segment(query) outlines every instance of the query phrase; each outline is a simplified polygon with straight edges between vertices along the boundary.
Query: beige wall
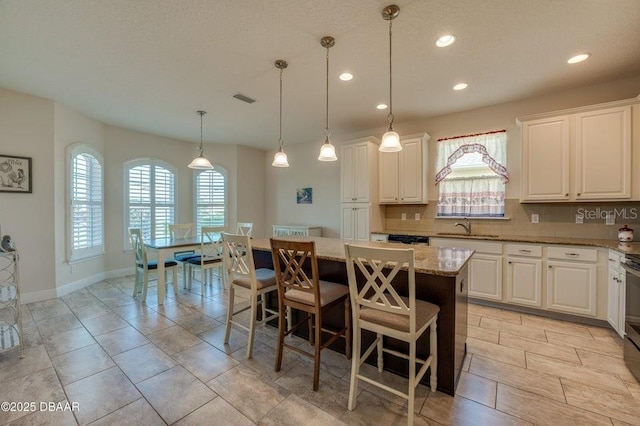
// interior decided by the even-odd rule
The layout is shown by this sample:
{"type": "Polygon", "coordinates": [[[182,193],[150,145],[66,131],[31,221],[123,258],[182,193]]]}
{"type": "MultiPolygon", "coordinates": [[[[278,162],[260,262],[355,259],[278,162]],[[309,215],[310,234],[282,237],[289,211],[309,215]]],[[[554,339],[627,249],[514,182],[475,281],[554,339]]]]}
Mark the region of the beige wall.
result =
{"type": "MultiPolygon", "coordinates": [[[[402,122],[400,113],[396,117],[395,128],[402,136],[426,131],[430,136],[429,151],[428,191],[430,202],[428,206],[386,206],[386,229],[425,231],[452,231],[454,220],[434,219],[438,188],[434,183],[437,138],[506,128],[508,134],[507,165],[511,177],[507,188],[507,215],[512,217],[511,221],[476,221],[478,231],[507,234],[525,234],[587,236],[596,235],[609,238],[617,231],[617,226],[607,226],[596,222],[583,225],[571,225],[575,215],[574,210],[581,206],[533,205],[520,204],[517,200],[520,196],[521,178],[520,172],[521,144],[520,128],[516,124],[516,117],[635,97],[640,93],[640,77],[559,92],[551,95],[512,102],[426,119],[402,122]],[[531,212],[540,214],[541,223],[534,227],[528,222],[531,212]],[[404,211],[410,219],[417,212],[421,213],[421,221],[399,219],[404,211]]],[[[326,165],[316,161],[318,145],[291,146],[286,149],[291,167],[283,170],[277,170],[269,165],[266,170],[267,190],[267,226],[289,222],[323,226],[325,235],[339,235],[340,220],[337,208],[339,201],[339,165],[327,173],[320,172],[326,165]],[[295,209],[288,194],[292,194],[298,182],[314,187],[314,204],[303,209],[295,209]],[[330,198],[331,205],[316,203],[315,196],[316,186],[335,194],[330,198]]],[[[344,141],[373,134],[378,135],[384,133],[384,127],[374,129],[366,129],[355,134],[334,136],[334,140],[344,141]]],[[[609,204],[601,204],[600,208],[608,208],[609,204]]],[[[272,152],[266,156],[269,164],[272,152]]],[[[639,223],[637,219],[628,223],[639,223]]],[[[635,208],[635,203],[627,208],[635,208]]]]}
{"type": "Polygon", "coordinates": [[[48,100],[11,91],[0,89],[0,154],[28,157],[32,157],[33,179],[33,194],[0,193],[0,223],[2,234],[8,234],[13,237],[20,252],[20,272],[21,292],[26,293],[37,293],[55,298],[55,264],[54,177],[54,103],[48,100]]]}
{"type": "MultiPolygon", "coordinates": [[[[335,162],[321,162],[317,160],[321,143],[313,144],[302,144],[285,147],[290,166],[289,168],[278,168],[271,166],[274,152],[267,153],[264,164],[266,169],[265,178],[266,220],[267,234],[271,236],[271,225],[305,225],[322,226],[323,236],[330,237],[340,237],[340,165],[339,160],[335,162]],[[313,204],[296,205],[296,188],[313,187],[313,204]]],[[[339,145],[336,149],[339,157],[339,145]]]]}
{"type": "Polygon", "coordinates": [[[102,277],[104,271],[105,255],[69,264],[68,259],[67,249],[68,238],[67,233],[67,216],[68,170],[69,160],[67,150],[70,146],[80,143],[91,147],[104,156],[104,124],[89,118],[58,103],[54,103],[54,172],[55,190],[54,201],[55,223],[55,258],[56,286],[59,294],[64,294],[102,277]]]}
{"type": "Polygon", "coordinates": [[[237,192],[237,222],[254,222],[253,235],[257,237],[266,237],[265,230],[265,164],[264,160],[265,156],[265,151],[243,146],[237,146],[237,187],[244,190],[237,192]]]}

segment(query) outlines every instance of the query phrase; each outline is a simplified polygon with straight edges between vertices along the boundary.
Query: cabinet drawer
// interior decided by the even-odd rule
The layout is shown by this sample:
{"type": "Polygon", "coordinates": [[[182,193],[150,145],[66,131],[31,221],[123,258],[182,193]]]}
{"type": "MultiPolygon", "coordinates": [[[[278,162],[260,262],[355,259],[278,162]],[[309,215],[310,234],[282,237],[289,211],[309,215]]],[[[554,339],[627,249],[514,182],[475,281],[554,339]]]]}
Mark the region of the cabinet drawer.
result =
{"type": "Polygon", "coordinates": [[[542,257],[542,246],[531,245],[515,244],[508,244],[507,247],[507,254],[510,255],[522,256],[531,257],[542,257]]]}
{"type": "Polygon", "coordinates": [[[609,268],[618,272],[622,272],[622,269],[620,265],[623,260],[624,256],[620,253],[614,250],[609,250],[608,255],[608,264],[609,268]]]}
{"type": "Polygon", "coordinates": [[[547,252],[547,256],[549,259],[572,260],[595,262],[597,261],[597,249],[584,248],[570,247],[549,247],[547,252]]]}

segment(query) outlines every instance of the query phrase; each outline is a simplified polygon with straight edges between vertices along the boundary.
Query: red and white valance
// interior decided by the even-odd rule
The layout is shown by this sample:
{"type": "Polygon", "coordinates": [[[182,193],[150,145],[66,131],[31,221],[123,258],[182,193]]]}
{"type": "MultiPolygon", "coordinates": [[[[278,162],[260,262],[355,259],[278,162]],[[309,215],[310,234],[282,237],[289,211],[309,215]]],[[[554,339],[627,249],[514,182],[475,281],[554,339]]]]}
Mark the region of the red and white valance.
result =
{"type": "Polygon", "coordinates": [[[503,183],[507,183],[509,179],[507,170],[505,166],[506,162],[506,130],[502,130],[470,135],[464,135],[438,140],[438,152],[436,168],[437,169],[435,183],[440,183],[445,177],[451,173],[451,167],[459,158],[468,153],[480,153],[482,156],[482,161],[501,178],[503,183]]]}

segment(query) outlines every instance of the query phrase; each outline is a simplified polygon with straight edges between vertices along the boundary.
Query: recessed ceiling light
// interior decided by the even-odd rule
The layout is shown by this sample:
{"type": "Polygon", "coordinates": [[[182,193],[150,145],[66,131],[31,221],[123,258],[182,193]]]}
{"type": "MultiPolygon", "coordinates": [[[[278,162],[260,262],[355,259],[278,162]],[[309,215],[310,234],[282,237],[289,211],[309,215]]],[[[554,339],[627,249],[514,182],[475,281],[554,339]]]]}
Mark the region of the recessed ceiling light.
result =
{"type": "Polygon", "coordinates": [[[588,53],[582,53],[584,54],[579,54],[572,57],[567,60],[567,63],[572,64],[578,63],[584,61],[590,57],[590,54],[588,53]]]}
{"type": "Polygon", "coordinates": [[[340,80],[345,81],[349,81],[353,79],[353,75],[350,73],[346,72],[344,73],[343,73],[339,76],[340,80]]]}
{"type": "Polygon", "coordinates": [[[455,41],[455,36],[448,34],[441,37],[436,41],[436,45],[439,47],[445,47],[450,45],[454,43],[455,41]]]}
{"type": "Polygon", "coordinates": [[[457,91],[462,90],[468,87],[468,84],[464,83],[459,83],[455,85],[454,84],[453,89],[457,91]]]}
{"type": "Polygon", "coordinates": [[[387,108],[389,106],[386,104],[383,103],[379,104],[375,107],[379,110],[383,110],[387,108]]]}

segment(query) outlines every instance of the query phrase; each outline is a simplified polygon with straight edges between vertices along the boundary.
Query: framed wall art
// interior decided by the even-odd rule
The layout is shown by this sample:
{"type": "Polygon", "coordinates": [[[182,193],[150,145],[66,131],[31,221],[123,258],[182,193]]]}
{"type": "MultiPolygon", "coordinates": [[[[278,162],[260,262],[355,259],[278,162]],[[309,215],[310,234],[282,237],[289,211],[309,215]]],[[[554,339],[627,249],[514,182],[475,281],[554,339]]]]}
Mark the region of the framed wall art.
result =
{"type": "Polygon", "coordinates": [[[32,193],[32,159],[29,157],[21,157],[5,155],[0,154],[0,192],[27,193],[32,193]]]}
{"type": "Polygon", "coordinates": [[[312,204],[312,188],[298,188],[296,192],[296,198],[297,204],[312,204]]]}

